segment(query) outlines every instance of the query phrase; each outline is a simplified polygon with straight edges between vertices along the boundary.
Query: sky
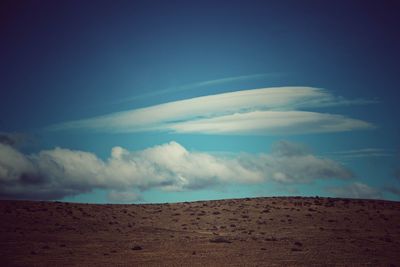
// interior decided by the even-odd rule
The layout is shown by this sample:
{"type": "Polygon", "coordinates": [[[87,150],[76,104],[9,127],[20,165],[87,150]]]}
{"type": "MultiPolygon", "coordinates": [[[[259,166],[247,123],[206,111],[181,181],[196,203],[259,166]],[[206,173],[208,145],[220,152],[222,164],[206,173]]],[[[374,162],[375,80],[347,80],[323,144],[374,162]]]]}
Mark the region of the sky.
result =
{"type": "Polygon", "coordinates": [[[52,200],[95,203],[158,203],[228,198],[282,196],[320,196],[400,200],[400,156],[399,91],[400,4],[396,1],[91,1],[22,1],[1,1],[0,11],[0,199],[52,200]]]}

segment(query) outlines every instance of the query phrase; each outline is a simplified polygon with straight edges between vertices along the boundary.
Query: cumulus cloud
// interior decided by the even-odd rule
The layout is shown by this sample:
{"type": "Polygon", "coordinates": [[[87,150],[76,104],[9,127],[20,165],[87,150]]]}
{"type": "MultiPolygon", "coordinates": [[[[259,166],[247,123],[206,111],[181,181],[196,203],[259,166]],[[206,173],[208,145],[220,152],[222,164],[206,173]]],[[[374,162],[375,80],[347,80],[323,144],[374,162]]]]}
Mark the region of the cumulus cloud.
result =
{"type": "Polygon", "coordinates": [[[12,146],[18,146],[25,142],[28,137],[26,134],[18,133],[14,133],[0,132],[0,144],[4,144],[12,146]]]}
{"type": "Polygon", "coordinates": [[[58,199],[68,196],[88,192],[94,189],[104,189],[111,190],[109,199],[134,199],[138,196],[134,192],[155,188],[172,191],[193,190],[219,185],[236,183],[249,184],[269,182],[274,182],[284,184],[309,183],[317,179],[348,179],[353,177],[351,172],[336,162],[326,158],[321,158],[312,154],[304,147],[300,145],[282,141],[274,145],[271,153],[251,154],[240,153],[227,156],[221,155],[213,155],[209,153],[189,151],[184,147],[176,142],[172,142],[152,147],[139,151],[129,151],[121,147],[114,147],[108,159],[104,160],[100,159],[93,153],[59,148],[41,151],[36,154],[26,155],[8,145],[0,144],[0,198],[48,199],[58,199]],[[132,187],[131,193],[125,190],[132,187]]]}
{"type": "Polygon", "coordinates": [[[381,190],[372,187],[363,183],[358,182],[354,182],[354,183],[342,186],[331,187],[327,188],[327,191],[334,194],[337,197],[353,198],[368,199],[378,199],[382,198],[382,194],[381,190]]]}
{"type": "Polygon", "coordinates": [[[334,178],[349,179],[354,177],[353,173],[338,163],[330,159],[318,157],[310,153],[307,147],[300,144],[285,141],[281,141],[274,144],[271,154],[261,154],[253,160],[254,165],[260,166],[263,173],[267,174],[269,178],[277,182],[286,183],[308,183],[318,179],[327,179],[334,178]]]}
{"type": "Polygon", "coordinates": [[[230,134],[290,134],[322,132],[335,132],[375,128],[372,124],[364,121],[350,118],[340,115],[302,111],[304,109],[333,106],[371,103],[365,100],[347,100],[341,97],[336,97],[327,91],[322,89],[309,87],[275,87],[238,91],[205,96],[170,102],[158,105],[109,114],[92,118],[62,123],[48,127],[49,130],[85,129],[108,132],[126,132],[161,131],[183,133],[230,134]]]}

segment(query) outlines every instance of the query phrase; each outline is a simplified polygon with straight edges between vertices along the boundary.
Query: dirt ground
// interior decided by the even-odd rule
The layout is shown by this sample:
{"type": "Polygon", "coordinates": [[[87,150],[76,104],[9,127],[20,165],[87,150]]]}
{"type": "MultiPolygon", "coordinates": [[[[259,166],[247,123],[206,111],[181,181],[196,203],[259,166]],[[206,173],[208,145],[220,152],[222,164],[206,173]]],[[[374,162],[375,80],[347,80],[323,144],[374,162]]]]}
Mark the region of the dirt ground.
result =
{"type": "Polygon", "coordinates": [[[400,266],[400,202],[323,198],[277,197],[275,198],[261,198],[190,202],[171,204],[117,205],[81,204],[56,202],[0,201],[0,266],[400,266]]]}

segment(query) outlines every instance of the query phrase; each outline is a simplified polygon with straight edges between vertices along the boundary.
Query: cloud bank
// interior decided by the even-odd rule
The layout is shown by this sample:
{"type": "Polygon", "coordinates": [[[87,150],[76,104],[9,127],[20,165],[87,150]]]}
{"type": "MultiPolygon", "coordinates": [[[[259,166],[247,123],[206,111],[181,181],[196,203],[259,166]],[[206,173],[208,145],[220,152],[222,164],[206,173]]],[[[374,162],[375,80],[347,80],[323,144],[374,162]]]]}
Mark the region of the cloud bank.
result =
{"type": "Polygon", "coordinates": [[[382,190],[377,189],[363,183],[358,182],[354,182],[354,183],[342,186],[332,187],[327,188],[327,191],[334,194],[337,197],[351,198],[370,199],[378,199],[382,198],[382,190]]]}
{"type": "Polygon", "coordinates": [[[6,144],[0,144],[0,198],[23,199],[40,199],[45,200],[62,198],[88,192],[94,189],[103,189],[112,190],[109,195],[109,199],[122,199],[126,201],[134,200],[140,197],[137,192],[153,188],[172,191],[193,190],[233,183],[252,184],[273,182],[284,184],[309,183],[317,179],[348,179],[353,177],[352,173],[337,162],[311,154],[306,148],[298,144],[283,141],[274,145],[271,153],[251,154],[240,153],[228,156],[214,155],[203,152],[189,151],[176,142],[172,142],[138,151],[129,151],[121,147],[113,147],[108,159],[104,160],[100,159],[94,154],[88,152],[59,148],[41,151],[35,154],[27,155],[6,144]]]}
{"type": "Polygon", "coordinates": [[[92,118],[62,123],[48,127],[49,130],[61,130],[84,129],[107,132],[128,132],[160,131],[180,133],[221,134],[244,134],[248,135],[261,134],[294,134],[349,131],[374,128],[373,124],[360,120],[346,117],[342,115],[307,111],[303,109],[310,109],[333,106],[361,104],[372,103],[363,99],[347,100],[341,97],[335,97],[326,90],[309,87],[272,87],[217,94],[176,101],[153,106],[109,114],[92,118]]]}

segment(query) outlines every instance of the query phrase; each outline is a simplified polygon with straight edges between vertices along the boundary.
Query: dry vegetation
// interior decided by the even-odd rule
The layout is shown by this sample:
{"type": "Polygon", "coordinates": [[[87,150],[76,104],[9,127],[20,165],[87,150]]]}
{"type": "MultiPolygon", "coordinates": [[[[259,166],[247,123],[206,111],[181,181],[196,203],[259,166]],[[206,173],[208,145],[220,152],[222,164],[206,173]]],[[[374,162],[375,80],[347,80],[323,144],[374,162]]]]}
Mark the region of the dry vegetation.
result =
{"type": "Polygon", "coordinates": [[[191,265],[208,266],[237,265],[280,266],[284,265],[307,266],[317,265],[332,266],[400,266],[400,202],[322,198],[279,197],[269,198],[239,199],[170,204],[124,205],[101,205],[52,202],[0,201],[0,266],[130,266],[191,265]]]}

